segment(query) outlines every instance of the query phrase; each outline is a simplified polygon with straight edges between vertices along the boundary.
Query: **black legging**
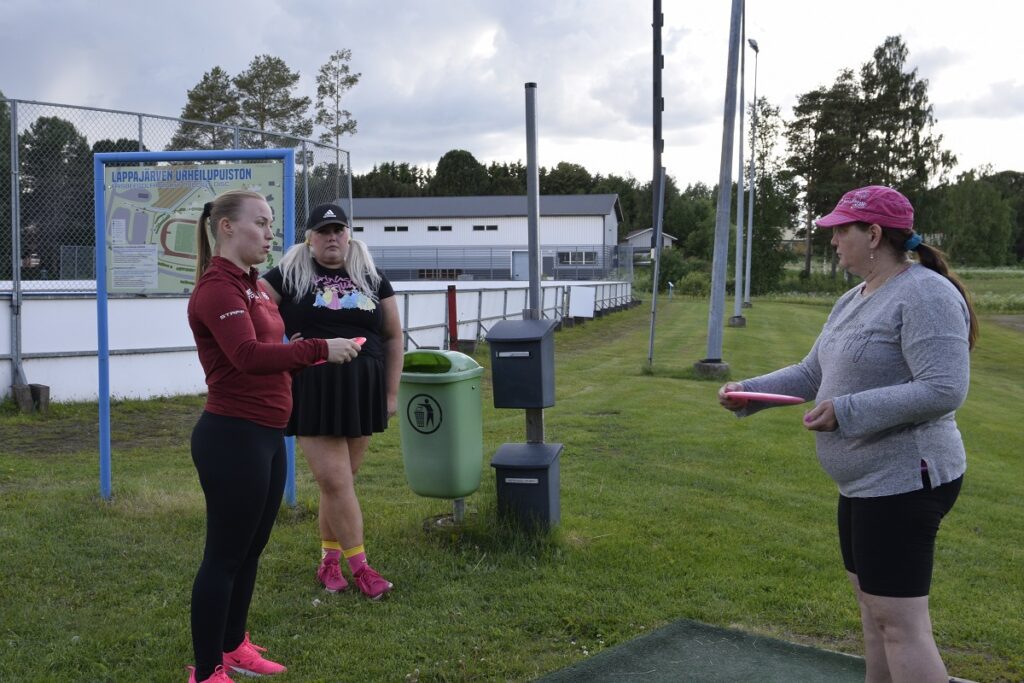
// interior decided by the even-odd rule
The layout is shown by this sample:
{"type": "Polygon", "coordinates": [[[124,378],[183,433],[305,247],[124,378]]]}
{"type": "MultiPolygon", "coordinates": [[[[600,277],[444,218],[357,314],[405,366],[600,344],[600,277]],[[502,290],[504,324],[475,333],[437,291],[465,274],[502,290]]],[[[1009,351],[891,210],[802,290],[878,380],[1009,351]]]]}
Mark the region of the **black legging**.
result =
{"type": "Polygon", "coordinates": [[[260,555],[268,540],[282,499],[287,470],[283,430],[265,427],[244,419],[222,416],[204,412],[193,429],[191,441],[192,456],[206,500],[207,516],[207,533],[203,560],[196,576],[192,593],[191,622],[197,682],[208,678],[222,661],[223,652],[233,651],[243,641],[248,611],[254,587],[260,555]]]}

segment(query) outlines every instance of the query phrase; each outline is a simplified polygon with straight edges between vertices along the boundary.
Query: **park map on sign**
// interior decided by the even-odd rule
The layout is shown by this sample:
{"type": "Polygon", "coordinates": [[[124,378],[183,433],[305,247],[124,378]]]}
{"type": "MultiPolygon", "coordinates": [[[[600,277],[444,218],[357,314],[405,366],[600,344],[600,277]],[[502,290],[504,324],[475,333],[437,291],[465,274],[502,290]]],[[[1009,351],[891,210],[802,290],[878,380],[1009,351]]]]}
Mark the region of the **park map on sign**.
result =
{"type": "MultiPolygon", "coordinates": [[[[282,188],[283,168],[281,163],[262,162],[258,163],[233,163],[106,167],[104,172],[105,214],[104,219],[107,255],[107,286],[110,293],[189,293],[193,287],[196,253],[196,227],[204,204],[227,190],[249,190],[264,194],[278,220],[282,215],[282,188]]],[[[261,268],[266,269],[278,263],[282,254],[283,226],[275,221],[273,248],[261,268]]]]}

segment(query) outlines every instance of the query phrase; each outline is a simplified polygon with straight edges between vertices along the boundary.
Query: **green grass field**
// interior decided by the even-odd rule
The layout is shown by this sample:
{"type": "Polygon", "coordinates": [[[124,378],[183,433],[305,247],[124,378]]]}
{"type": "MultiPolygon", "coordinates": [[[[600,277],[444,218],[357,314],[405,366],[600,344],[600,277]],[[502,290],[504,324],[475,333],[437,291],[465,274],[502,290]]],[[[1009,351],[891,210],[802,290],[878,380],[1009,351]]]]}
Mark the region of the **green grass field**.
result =
{"type": "MultiPolygon", "coordinates": [[[[282,681],[528,681],[682,617],[849,653],[861,653],[859,617],[839,557],[834,528],[835,490],[814,459],[812,436],[800,427],[801,407],[785,407],[739,421],[716,404],[717,383],[692,380],[691,364],[706,355],[707,302],[677,297],[660,301],[654,368],[647,369],[649,304],[556,333],[557,402],[545,412],[548,441],[566,444],[561,463],[562,525],[544,539],[524,536],[496,521],[494,476],[488,462],[499,444],[525,440],[523,411],[492,408],[488,372],[484,377],[484,485],[468,499],[469,514],[463,530],[425,531],[425,522],[452,509],[448,501],[416,497],[405,483],[396,427],[375,439],[357,484],[363,505],[370,561],[397,586],[390,598],[374,604],[351,593],[329,596],[312,579],[318,556],[315,485],[300,457],[297,508],[283,508],[264,558],[249,623],[254,639],[292,669],[282,681]]],[[[99,500],[95,405],[54,405],[48,415],[19,416],[8,401],[0,417],[0,681],[184,681],[191,653],[188,617],[191,582],[200,558],[204,523],[202,498],[188,451],[188,433],[203,404],[200,396],[113,405],[113,503],[99,500]]],[[[1006,317],[983,320],[981,340],[972,357],[972,389],[958,417],[970,456],[962,496],[940,532],[932,594],[936,638],[952,674],[980,681],[1024,681],[1023,464],[1020,458],[1020,407],[1024,399],[1023,331],[1006,317]]],[[[828,312],[827,306],[756,300],[744,329],[725,328],[724,356],[737,380],[798,360],[807,351],[828,312]]]]}

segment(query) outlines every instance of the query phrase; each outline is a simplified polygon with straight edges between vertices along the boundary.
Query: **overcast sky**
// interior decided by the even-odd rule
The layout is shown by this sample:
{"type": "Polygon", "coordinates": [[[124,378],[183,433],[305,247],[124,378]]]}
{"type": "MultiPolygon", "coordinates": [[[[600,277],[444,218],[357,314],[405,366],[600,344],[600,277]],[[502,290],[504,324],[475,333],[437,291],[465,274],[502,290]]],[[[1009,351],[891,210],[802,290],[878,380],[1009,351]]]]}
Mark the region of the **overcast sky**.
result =
{"type": "MultiPolygon", "coordinates": [[[[545,167],[564,161],[582,164],[592,172],[626,174],[648,182],[652,167],[651,0],[246,0],[147,2],[136,0],[0,0],[0,89],[7,97],[178,116],[192,87],[215,65],[236,76],[258,54],[277,55],[302,76],[297,94],[315,97],[315,73],[336,49],[349,48],[362,81],[348,94],[346,105],[358,122],[358,134],[345,140],[357,173],[391,160],[433,166],[448,149],[466,149],[483,162],[525,160],[524,82],[538,83],[539,160],[545,167]]],[[[910,50],[909,63],[929,84],[929,95],[945,146],[960,158],[959,171],[990,163],[997,170],[1024,170],[1024,2],[984,0],[955,4],[921,0],[862,0],[856,4],[813,0],[747,0],[747,34],[761,45],[756,88],[788,117],[797,95],[832,83],[842,68],[859,68],[888,35],[901,34],[910,50]]],[[[718,181],[721,148],[730,1],[663,0],[665,166],[680,183],[718,181]]],[[[747,98],[753,89],[753,52],[748,50],[747,98]]]]}

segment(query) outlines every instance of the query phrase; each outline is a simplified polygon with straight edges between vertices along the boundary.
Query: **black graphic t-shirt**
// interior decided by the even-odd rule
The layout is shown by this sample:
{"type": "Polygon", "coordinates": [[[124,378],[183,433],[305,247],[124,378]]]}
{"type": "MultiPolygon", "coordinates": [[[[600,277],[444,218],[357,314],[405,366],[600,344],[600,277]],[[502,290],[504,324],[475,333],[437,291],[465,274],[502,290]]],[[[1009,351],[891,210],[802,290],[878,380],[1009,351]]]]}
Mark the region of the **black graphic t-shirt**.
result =
{"type": "Polygon", "coordinates": [[[367,339],[360,352],[384,361],[384,349],[381,334],[383,327],[383,314],[379,302],[395,295],[392,286],[383,274],[376,290],[377,301],[358,290],[344,268],[332,269],[315,264],[315,273],[312,290],[296,302],[293,292],[284,290],[283,276],[277,266],[262,276],[282,297],[279,309],[289,337],[298,331],[306,339],[341,337],[351,338],[361,336],[367,339]]]}

